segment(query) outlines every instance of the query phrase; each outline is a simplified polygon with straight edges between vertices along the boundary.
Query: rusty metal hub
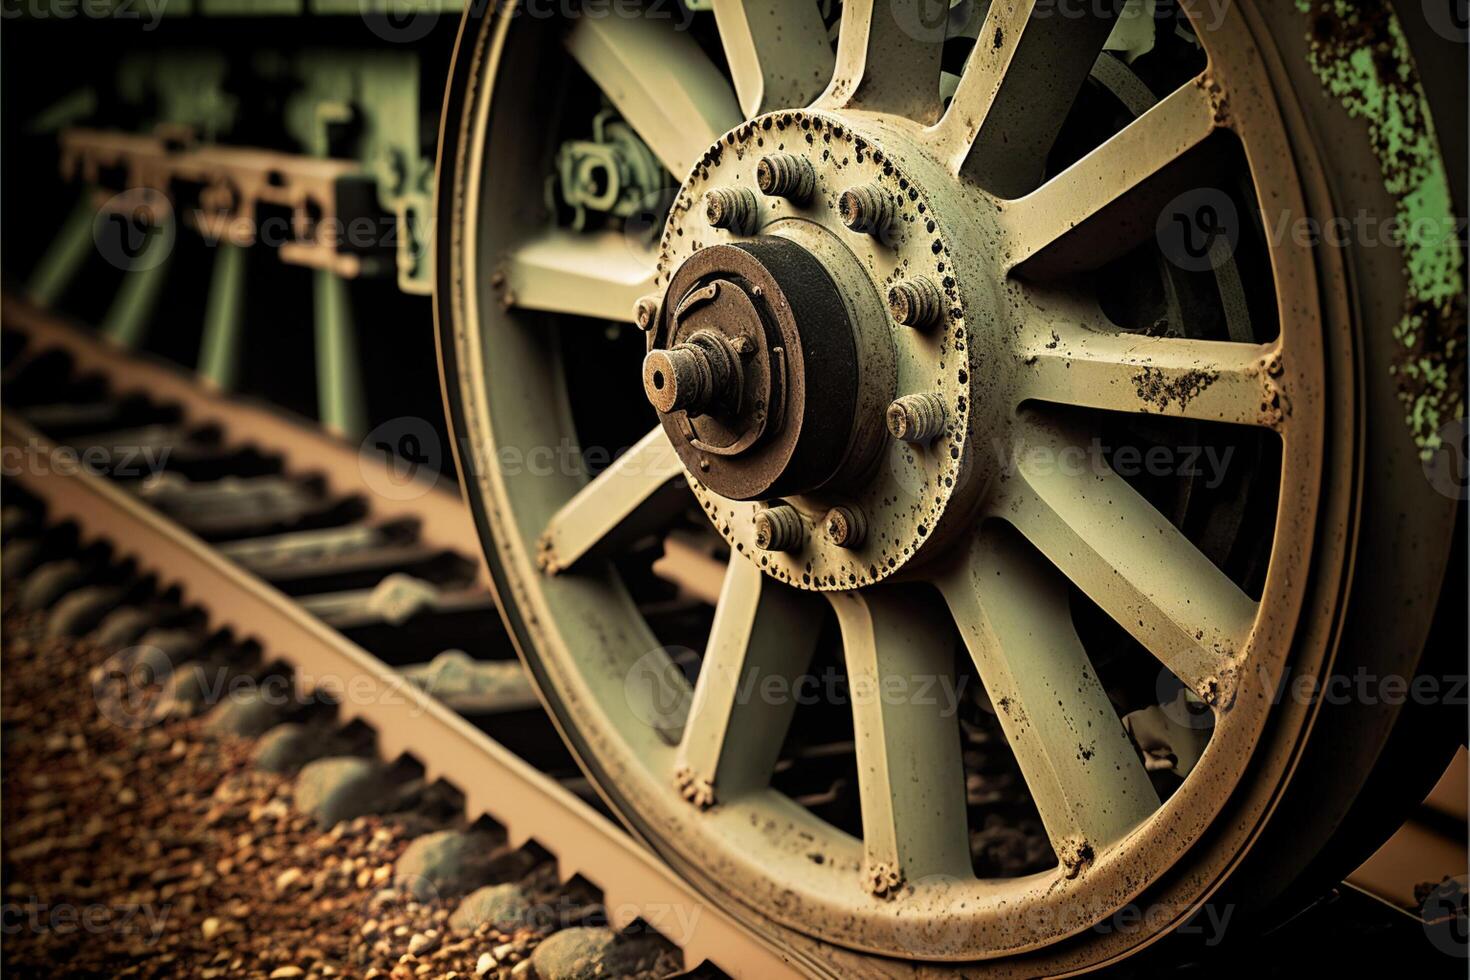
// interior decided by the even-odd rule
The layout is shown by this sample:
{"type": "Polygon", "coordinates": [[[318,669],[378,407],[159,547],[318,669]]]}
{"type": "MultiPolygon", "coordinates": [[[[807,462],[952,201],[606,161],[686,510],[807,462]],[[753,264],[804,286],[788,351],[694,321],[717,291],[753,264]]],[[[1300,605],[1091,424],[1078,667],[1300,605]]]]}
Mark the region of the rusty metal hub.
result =
{"type": "Polygon", "coordinates": [[[871,456],[872,445],[856,445],[852,433],[860,376],[853,324],[841,295],[819,260],[803,246],[784,238],[764,237],[701,249],[678,269],[653,324],[643,371],[644,390],[687,469],[716,494],[742,502],[814,491],[832,482],[851,454],[871,456]]]}
{"type": "Polygon", "coordinates": [[[668,287],[638,304],[649,335],[642,382],[705,510],[732,547],[754,557],[768,574],[801,587],[822,590],[847,589],[889,578],[945,532],[951,511],[965,513],[984,482],[964,446],[973,422],[975,375],[966,309],[994,307],[985,284],[995,280],[994,257],[952,251],[957,215],[995,215],[991,201],[935,201],[925,188],[954,192],[940,161],[901,132],[876,129],[838,114],[789,110],[758,118],[728,134],[707,153],[685,182],[662,239],[657,282],[668,287]],[[961,266],[976,288],[965,296],[961,266]],[[772,535],[777,524],[793,533],[772,535]]]}

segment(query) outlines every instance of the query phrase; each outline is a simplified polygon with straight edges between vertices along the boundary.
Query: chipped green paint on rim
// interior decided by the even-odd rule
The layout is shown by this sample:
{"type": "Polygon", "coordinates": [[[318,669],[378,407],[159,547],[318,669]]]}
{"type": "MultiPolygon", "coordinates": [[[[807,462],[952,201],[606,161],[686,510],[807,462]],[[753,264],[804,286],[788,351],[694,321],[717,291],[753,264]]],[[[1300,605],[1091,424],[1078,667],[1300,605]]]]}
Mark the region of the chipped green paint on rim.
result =
{"type": "Polygon", "coordinates": [[[1422,458],[1428,459],[1441,446],[1441,428],[1465,415],[1465,349],[1466,315],[1464,268],[1448,177],[1423,87],[1399,21],[1388,3],[1350,3],[1345,0],[1296,0],[1297,8],[1310,18],[1311,66],[1325,88],[1355,118],[1365,119],[1386,190],[1397,199],[1396,219],[1402,241],[1406,291],[1403,316],[1392,328],[1403,353],[1390,368],[1397,380],[1406,421],[1422,458]]]}

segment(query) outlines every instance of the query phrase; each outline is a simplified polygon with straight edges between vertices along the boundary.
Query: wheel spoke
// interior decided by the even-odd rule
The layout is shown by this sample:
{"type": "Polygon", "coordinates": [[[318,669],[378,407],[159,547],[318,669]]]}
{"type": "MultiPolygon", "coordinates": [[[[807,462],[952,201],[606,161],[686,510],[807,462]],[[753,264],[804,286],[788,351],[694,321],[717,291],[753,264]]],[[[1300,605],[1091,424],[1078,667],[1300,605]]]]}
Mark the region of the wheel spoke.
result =
{"type": "Polygon", "coordinates": [[[1209,178],[1211,171],[1201,145],[1224,124],[1223,112],[1208,77],[1202,76],[1171,93],[1085,157],[1007,207],[1006,217],[1013,243],[1010,259],[1013,271],[1032,279],[1100,266],[1129,251],[1154,233],[1159,212],[1171,198],[1209,178]]]}
{"type": "Polygon", "coordinates": [[[748,119],[776,109],[806,106],[823,91],[833,76],[834,53],[816,0],[714,0],[714,13],[742,112],[748,119]]]}
{"type": "Polygon", "coordinates": [[[502,266],[503,295],[508,303],[518,308],[562,313],[630,322],[636,300],[654,290],[655,258],[651,252],[641,251],[616,232],[580,234],[556,228],[531,239],[507,256],[502,266]]]}
{"type": "Polygon", "coordinates": [[[827,109],[856,109],[901,115],[927,125],[937,121],[941,107],[939,90],[941,57],[946,32],[948,4],[934,0],[848,0],[843,6],[835,63],[830,84],[813,107],[827,109]]]}
{"type": "Polygon", "coordinates": [[[1241,655],[1253,627],[1258,605],[1168,520],[1079,439],[1036,421],[1027,426],[1026,449],[1019,451],[1015,474],[1004,491],[996,512],[1011,522],[1072,581],[1195,693],[1213,704],[1228,706],[1241,655]]]}
{"type": "Polygon", "coordinates": [[[662,428],[655,428],[578,492],[553,515],[540,539],[538,559],[543,570],[552,575],[565,571],[589,553],[605,551],[630,537],[667,522],[669,504],[679,499],[687,489],[682,480],[683,469],[662,428]]]}
{"type": "Polygon", "coordinates": [[[1017,403],[1030,399],[1130,413],[1154,414],[1198,420],[1281,429],[1289,418],[1278,378],[1281,372],[1280,344],[1253,344],[1095,331],[1070,320],[1036,319],[1019,340],[1017,403]]]}
{"type": "Polygon", "coordinates": [[[1080,872],[1098,848],[1122,837],[1157,808],[1158,799],[1135,747],[1129,739],[1076,634],[1067,605],[1064,581],[1042,558],[1002,526],[990,525],[977,536],[961,563],[942,577],[939,586],[955,617],[1055,849],[1070,877],[1080,872]]]}
{"type": "Polygon", "coordinates": [[[954,648],[948,618],[927,603],[928,593],[888,588],[857,592],[828,594],[841,628],[852,699],[867,878],[873,892],[887,895],[905,881],[933,873],[961,876],[970,874],[966,810],[957,716],[951,699],[935,695],[943,681],[954,679],[954,648]]]}
{"type": "Polygon", "coordinates": [[[676,777],[687,798],[701,806],[730,801],[741,794],[767,787],[795,707],[798,681],[808,668],[821,622],[821,607],[816,597],[776,582],[745,556],[737,554],[730,559],[678,755],[676,777]],[[781,680],[780,691],[773,697],[766,686],[770,677],[781,680]]]}
{"type": "Polygon", "coordinates": [[[681,180],[718,137],[744,120],[729,83],[687,31],[674,30],[671,22],[646,16],[582,16],[566,37],[566,48],[670,172],[681,180]]]}
{"type": "Polygon", "coordinates": [[[1047,157],[1066,117],[1114,25],[1121,2],[1092,4],[1065,16],[1053,3],[1038,8],[1036,0],[996,0],[991,7],[939,131],[943,152],[956,172],[964,171],[993,193],[1011,199],[1036,188],[1047,157]]]}

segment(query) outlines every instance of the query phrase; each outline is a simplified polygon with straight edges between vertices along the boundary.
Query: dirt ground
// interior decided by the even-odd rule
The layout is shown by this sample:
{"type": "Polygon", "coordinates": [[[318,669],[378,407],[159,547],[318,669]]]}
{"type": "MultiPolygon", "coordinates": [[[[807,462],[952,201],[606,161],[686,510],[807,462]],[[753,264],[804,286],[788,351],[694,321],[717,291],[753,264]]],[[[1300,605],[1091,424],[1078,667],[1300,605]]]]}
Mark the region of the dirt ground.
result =
{"type": "Polygon", "coordinates": [[[259,771],[251,763],[252,741],[209,734],[199,717],[140,727],[116,724],[100,713],[88,673],[110,653],[86,642],[47,639],[39,616],[7,612],[3,621],[3,920],[5,973],[16,976],[381,977],[448,976],[604,976],[628,972],[651,977],[678,972],[677,958],[657,937],[641,937],[646,953],[636,971],[615,970],[595,956],[577,959],[563,971],[552,959],[539,975],[532,955],[548,934],[559,931],[599,938],[597,895],[576,882],[564,887],[546,855],[516,854],[499,864],[538,906],[571,910],[553,925],[530,924],[507,932],[485,925],[467,934],[448,925],[458,895],[418,900],[393,887],[394,863],[415,835],[434,829],[437,816],[410,807],[391,816],[360,817],[324,831],[292,808],[292,778],[259,771]]]}

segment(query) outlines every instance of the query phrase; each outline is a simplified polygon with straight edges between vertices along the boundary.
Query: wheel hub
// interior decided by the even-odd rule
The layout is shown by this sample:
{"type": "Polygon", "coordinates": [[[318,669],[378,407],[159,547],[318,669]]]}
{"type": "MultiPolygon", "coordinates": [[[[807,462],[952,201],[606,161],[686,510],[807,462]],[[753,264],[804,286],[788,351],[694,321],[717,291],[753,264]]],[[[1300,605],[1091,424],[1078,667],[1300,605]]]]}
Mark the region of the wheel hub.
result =
{"type": "Polygon", "coordinates": [[[967,324],[971,308],[993,304],[985,290],[964,295],[959,264],[981,269],[984,259],[951,252],[958,232],[944,213],[993,214],[989,202],[934,203],[924,186],[948,187],[940,165],[899,132],[864,132],[838,114],[790,111],[759,118],[729,133],[708,152],[681,189],[662,238],[658,280],[668,287],[641,302],[639,322],[649,331],[642,382],[707,514],[732,547],[752,556],[772,576],[805,588],[831,590],[871,584],[895,573],[938,538],[984,484],[964,447],[974,422],[976,371],[967,324]]]}
{"type": "Polygon", "coordinates": [[[819,261],[801,245],[782,238],[764,237],[702,249],[681,265],[653,327],[643,371],[644,390],[687,469],[712,491],[732,500],[749,501],[811,492],[833,481],[850,454],[871,456],[872,444],[855,444],[853,427],[860,377],[855,332],[840,294],[819,261]]]}

